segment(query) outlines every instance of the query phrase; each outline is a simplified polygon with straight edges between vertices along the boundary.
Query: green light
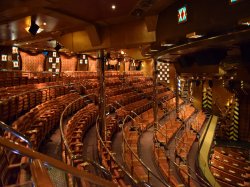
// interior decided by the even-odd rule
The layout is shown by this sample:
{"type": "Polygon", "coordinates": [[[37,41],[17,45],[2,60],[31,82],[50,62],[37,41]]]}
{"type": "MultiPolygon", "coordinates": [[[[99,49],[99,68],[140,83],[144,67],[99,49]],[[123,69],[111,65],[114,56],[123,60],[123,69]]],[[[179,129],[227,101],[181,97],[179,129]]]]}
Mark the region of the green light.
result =
{"type": "Polygon", "coordinates": [[[182,23],[187,21],[187,10],[186,6],[184,6],[178,9],[178,23],[182,23]]]}
{"type": "Polygon", "coordinates": [[[232,3],[237,3],[239,1],[237,0],[230,0],[231,3],[234,4],[232,3]]]}

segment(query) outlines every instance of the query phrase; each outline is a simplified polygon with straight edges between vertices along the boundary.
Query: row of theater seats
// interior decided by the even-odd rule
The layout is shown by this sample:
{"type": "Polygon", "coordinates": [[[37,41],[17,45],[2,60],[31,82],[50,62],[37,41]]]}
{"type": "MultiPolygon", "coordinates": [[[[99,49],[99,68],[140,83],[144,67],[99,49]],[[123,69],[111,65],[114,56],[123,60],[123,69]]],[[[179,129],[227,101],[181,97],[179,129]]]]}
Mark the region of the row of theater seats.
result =
{"type": "Polygon", "coordinates": [[[161,101],[165,102],[174,97],[175,97],[174,94],[174,92],[169,90],[170,91],[165,91],[165,90],[162,92],[157,94],[157,96],[156,96],[158,100],[163,100],[161,101]]]}
{"type": "Polygon", "coordinates": [[[153,84],[152,80],[145,81],[141,81],[140,78],[137,82],[133,83],[132,82],[132,86],[138,90],[142,91],[144,89],[149,88],[153,86],[153,84]]]}
{"type": "MultiPolygon", "coordinates": [[[[112,176],[112,181],[119,186],[124,187],[129,187],[131,186],[126,183],[124,178],[125,176],[124,172],[122,171],[116,163],[111,157],[110,154],[108,154],[107,150],[101,145],[100,141],[98,141],[98,149],[100,154],[101,160],[102,165],[109,171],[111,172],[112,176]]],[[[106,137],[106,141],[104,142],[106,147],[109,151],[111,153],[112,150],[111,145],[112,138],[114,135],[118,130],[118,126],[116,118],[111,116],[108,116],[106,119],[106,130],[107,128],[106,137]]]]}
{"type": "MultiPolygon", "coordinates": [[[[51,131],[54,128],[59,125],[60,116],[65,107],[70,103],[76,99],[80,97],[80,95],[73,93],[69,94],[67,94],[48,101],[33,108],[31,110],[20,117],[15,121],[11,124],[12,128],[21,133],[27,136],[32,143],[33,145],[33,149],[37,150],[42,142],[51,131]]],[[[84,102],[79,102],[77,106],[71,107],[68,112],[65,113],[70,114],[74,112],[84,104],[84,102]]],[[[11,136],[11,134],[7,133],[5,137],[17,141],[15,137],[11,136]]]]}
{"type": "MultiPolygon", "coordinates": [[[[161,107],[166,111],[169,112],[173,111],[176,107],[176,97],[171,98],[173,99],[166,100],[166,101],[162,103],[161,107]]],[[[180,97],[179,100],[179,106],[181,106],[184,102],[180,97]]]]}
{"type": "Polygon", "coordinates": [[[168,179],[168,183],[169,182],[171,186],[178,187],[184,187],[184,184],[179,182],[175,176],[175,175],[172,169],[170,169],[170,162],[166,154],[165,150],[163,146],[154,146],[154,156],[156,164],[158,167],[160,171],[163,175],[164,177],[168,179]]]}
{"type": "MultiPolygon", "coordinates": [[[[190,150],[193,144],[196,139],[199,132],[206,119],[206,115],[201,111],[199,111],[194,117],[194,119],[190,122],[192,127],[190,128],[193,130],[186,128],[183,134],[179,138],[176,142],[176,149],[175,151],[178,156],[183,160],[186,161],[190,150]]],[[[190,113],[188,114],[192,115],[192,113],[190,113]]]]}
{"type": "MultiPolygon", "coordinates": [[[[149,88],[141,89],[140,91],[149,97],[151,97],[153,93],[153,89],[152,86],[149,88]]],[[[165,92],[166,88],[161,85],[156,87],[157,91],[159,94],[165,92]]]]}
{"type": "Polygon", "coordinates": [[[108,107],[109,105],[109,111],[113,108],[111,107],[115,107],[115,109],[117,109],[121,107],[122,106],[124,106],[137,101],[143,99],[143,95],[135,92],[129,92],[125,93],[117,95],[111,97],[107,97],[107,102],[106,100],[108,107]]]}
{"type": "Polygon", "coordinates": [[[186,121],[194,114],[195,110],[195,108],[190,104],[185,104],[187,105],[182,105],[184,106],[180,107],[179,114],[179,118],[184,121],[186,121]]]}
{"type": "MultiPolygon", "coordinates": [[[[138,126],[136,127],[142,132],[146,130],[152,126],[154,122],[154,115],[153,108],[150,109],[142,113],[137,116],[135,116],[133,122],[132,120],[132,125],[134,126],[138,126]]],[[[164,112],[163,110],[159,108],[158,110],[157,117],[158,115],[158,120],[161,120],[164,116],[164,112]]]]}
{"type": "Polygon", "coordinates": [[[22,114],[28,111],[32,108],[44,102],[62,95],[69,93],[69,89],[67,86],[59,85],[50,86],[46,86],[46,84],[41,84],[43,85],[37,84],[39,85],[28,85],[17,87],[15,90],[14,88],[4,89],[1,90],[0,99],[0,120],[6,122],[6,123],[11,121],[22,114]],[[39,89],[35,88],[37,87],[41,88],[39,89]]]}
{"type": "Polygon", "coordinates": [[[118,120],[124,119],[127,115],[129,115],[133,117],[136,117],[136,114],[140,114],[152,108],[152,103],[147,99],[143,99],[136,102],[131,103],[127,105],[123,106],[120,108],[116,110],[116,115],[118,120]]]}
{"type": "Polygon", "coordinates": [[[40,83],[53,82],[59,81],[62,79],[58,77],[49,76],[51,77],[38,77],[40,76],[34,77],[25,77],[19,76],[21,77],[1,77],[0,80],[0,87],[8,87],[24,85],[31,84],[36,84],[40,83]]]}
{"type": "MultiPolygon", "coordinates": [[[[73,160],[72,161],[76,167],[80,168],[83,167],[84,160],[83,159],[83,151],[85,148],[82,142],[83,142],[83,138],[85,135],[87,131],[95,122],[98,112],[98,108],[96,105],[92,104],[88,104],[88,105],[81,109],[76,113],[73,116],[67,123],[64,134],[68,145],[69,145],[69,149],[71,150],[72,154],[76,156],[80,156],[80,158],[73,160]]],[[[65,146],[62,153],[63,156],[66,155],[65,150],[65,146]]],[[[68,159],[72,159],[69,157],[65,158],[64,156],[65,163],[67,158],[68,159]]]]}
{"type": "MultiPolygon", "coordinates": [[[[166,154],[165,150],[168,144],[171,139],[175,138],[177,132],[182,126],[180,121],[175,119],[175,115],[170,115],[168,121],[162,126],[160,128],[156,134],[156,143],[154,147],[154,154],[156,162],[159,168],[163,175],[167,178],[171,185],[176,186],[185,186],[185,184],[189,186],[195,186],[193,179],[189,177],[189,170],[187,165],[184,164],[187,162],[181,163],[177,166],[178,168],[179,174],[184,182],[184,183],[178,181],[175,175],[170,167],[171,163],[167,155],[166,154]]],[[[185,115],[181,115],[181,119],[186,122],[182,124],[190,123],[191,131],[187,128],[182,132],[181,136],[176,139],[175,152],[176,156],[181,157],[183,161],[187,160],[188,154],[196,138],[196,133],[199,132],[206,119],[206,115],[200,110],[191,120],[190,118],[193,114],[195,110],[191,105],[185,105],[181,108],[185,111],[185,115]]],[[[164,106],[172,106],[171,109],[173,110],[175,109],[176,99],[172,98],[164,102],[164,106]]],[[[180,98],[179,102],[183,102],[180,98]]]]}
{"type": "Polygon", "coordinates": [[[148,175],[144,167],[135,156],[131,151],[132,150],[139,158],[138,149],[138,145],[139,135],[138,131],[130,128],[131,127],[126,126],[124,129],[124,133],[127,140],[128,146],[126,143],[124,146],[124,160],[127,166],[127,167],[132,175],[133,176],[138,180],[141,181],[148,181],[148,175]],[[130,146],[131,150],[129,149],[128,145],[130,146]]]}
{"type": "Polygon", "coordinates": [[[210,163],[210,169],[216,179],[221,186],[229,187],[236,186],[250,186],[250,166],[249,149],[248,151],[243,149],[226,147],[215,147],[212,152],[210,163]]]}
{"type": "MultiPolygon", "coordinates": [[[[178,120],[176,120],[176,116],[174,115],[170,115],[169,113],[169,117],[165,124],[160,127],[156,133],[155,139],[156,143],[153,148],[154,154],[155,162],[163,176],[167,179],[171,186],[176,186],[174,187],[181,186],[179,187],[184,186],[184,184],[179,182],[176,177],[173,171],[170,167],[170,161],[168,157],[166,155],[166,150],[165,150],[169,143],[174,137],[179,129],[182,127],[182,123],[178,120]]],[[[176,104],[175,105],[176,100],[175,98],[169,97],[167,98],[169,99],[165,99],[163,107],[172,106],[171,108],[167,108],[169,112],[175,110],[176,104]]]]}
{"type": "Polygon", "coordinates": [[[130,86],[126,85],[127,86],[121,86],[119,85],[115,87],[107,87],[107,88],[105,93],[107,97],[109,97],[125,93],[130,92],[134,89],[130,86]]]}
{"type": "MultiPolygon", "coordinates": [[[[65,107],[70,103],[81,96],[77,94],[73,93],[62,96],[56,98],[39,105],[35,107],[12,123],[12,128],[24,135],[31,141],[34,150],[38,150],[40,145],[53,130],[58,127],[60,116],[65,107]]],[[[29,173],[28,161],[26,157],[23,157],[13,153],[1,148],[0,157],[1,155],[1,168],[0,174],[1,184],[6,185],[23,183],[28,178],[30,178],[29,173]]],[[[65,116],[71,114],[78,110],[84,105],[84,100],[80,100],[66,110],[65,116]]],[[[19,139],[10,133],[5,131],[4,137],[22,145],[27,146],[23,140],[19,139]]]]}

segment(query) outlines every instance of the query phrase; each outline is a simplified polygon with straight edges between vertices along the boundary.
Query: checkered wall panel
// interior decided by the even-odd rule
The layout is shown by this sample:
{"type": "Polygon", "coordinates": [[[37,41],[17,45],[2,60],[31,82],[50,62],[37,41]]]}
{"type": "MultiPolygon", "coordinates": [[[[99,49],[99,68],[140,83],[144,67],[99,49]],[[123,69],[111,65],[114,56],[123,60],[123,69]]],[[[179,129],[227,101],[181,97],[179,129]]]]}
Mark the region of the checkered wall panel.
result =
{"type": "Polygon", "coordinates": [[[169,68],[169,63],[166,63],[158,62],[157,66],[158,72],[159,70],[158,77],[158,81],[167,81],[165,82],[170,83],[170,79],[169,68]]]}

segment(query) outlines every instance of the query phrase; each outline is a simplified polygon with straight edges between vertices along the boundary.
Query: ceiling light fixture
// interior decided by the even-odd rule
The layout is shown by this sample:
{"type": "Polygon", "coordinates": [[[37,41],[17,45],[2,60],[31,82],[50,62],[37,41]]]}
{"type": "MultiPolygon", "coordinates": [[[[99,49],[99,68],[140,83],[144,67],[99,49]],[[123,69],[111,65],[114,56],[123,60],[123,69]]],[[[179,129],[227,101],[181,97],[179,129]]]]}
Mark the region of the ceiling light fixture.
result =
{"type": "Polygon", "coordinates": [[[193,32],[188,34],[187,33],[186,38],[192,39],[195,39],[203,37],[204,36],[196,33],[197,32],[193,32]]]}
{"type": "Polygon", "coordinates": [[[155,52],[159,50],[157,49],[150,49],[151,52],[155,52]]]}
{"type": "Polygon", "coordinates": [[[114,4],[111,6],[112,10],[115,10],[116,8],[116,6],[114,4]]]}
{"type": "Polygon", "coordinates": [[[31,20],[31,24],[28,30],[28,32],[32,34],[32,35],[36,35],[40,27],[34,22],[36,21],[31,20]]]}
{"type": "Polygon", "coordinates": [[[161,43],[161,46],[164,47],[170,47],[174,45],[175,44],[167,43],[161,43]]]}

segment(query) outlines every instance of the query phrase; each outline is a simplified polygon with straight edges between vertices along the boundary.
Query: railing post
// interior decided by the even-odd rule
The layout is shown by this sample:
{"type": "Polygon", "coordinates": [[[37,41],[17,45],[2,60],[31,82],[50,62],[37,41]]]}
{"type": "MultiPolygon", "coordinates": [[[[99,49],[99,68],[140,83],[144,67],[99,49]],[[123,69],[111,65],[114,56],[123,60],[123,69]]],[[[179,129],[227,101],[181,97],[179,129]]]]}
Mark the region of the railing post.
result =
{"type": "Polygon", "coordinates": [[[99,114],[100,118],[99,119],[99,123],[100,131],[105,142],[106,140],[106,123],[105,106],[106,105],[105,98],[105,63],[104,50],[100,50],[98,53],[98,64],[99,82],[99,114]]]}
{"type": "Polygon", "coordinates": [[[176,84],[176,89],[175,87],[176,91],[176,118],[179,118],[179,93],[178,78],[178,74],[176,74],[176,79],[175,77],[176,82],[175,80],[176,84]]]}
{"type": "Polygon", "coordinates": [[[153,73],[153,104],[154,120],[154,129],[158,129],[158,109],[157,94],[157,77],[158,73],[157,66],[157,61],[155,57],[153,61],[154,66],[153,73]]]}

